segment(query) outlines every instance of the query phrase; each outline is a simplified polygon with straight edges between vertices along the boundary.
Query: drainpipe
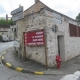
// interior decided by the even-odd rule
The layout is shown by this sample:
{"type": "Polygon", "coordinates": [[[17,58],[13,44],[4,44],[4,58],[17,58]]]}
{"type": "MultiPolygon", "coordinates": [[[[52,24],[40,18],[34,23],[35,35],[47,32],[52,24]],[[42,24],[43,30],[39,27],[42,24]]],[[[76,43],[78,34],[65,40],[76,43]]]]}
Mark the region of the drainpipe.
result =
{"type": "Polygon", "coordinates": [[[45,59],[46,65],[46,69],[48,69],[48,65],[47,56],[47,38],[46,29],[44,27],[44,41],[45,53],[45,59]]]}

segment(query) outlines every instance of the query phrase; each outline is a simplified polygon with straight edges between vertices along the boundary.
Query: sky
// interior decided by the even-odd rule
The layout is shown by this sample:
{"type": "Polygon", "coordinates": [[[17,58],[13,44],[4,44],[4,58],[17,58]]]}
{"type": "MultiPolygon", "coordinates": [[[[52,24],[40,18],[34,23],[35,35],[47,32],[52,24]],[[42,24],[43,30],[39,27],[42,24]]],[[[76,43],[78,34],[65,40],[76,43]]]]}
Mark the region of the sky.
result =
{"type": "MultiPolygon", "coordinates": [[[[78,14],[80,11],[80,0],[39,0],[41,1],[45,4],[52,9],[65,15],[74,19],[75,19],[78,14]]],[[[31,6],[32,5],[33,5],[35,0],[0,0],[0,17],[5,17],[7,13],[10,18],[12,16],[10,15],[11,11],[12,11],[17,8],[19,7],[19,5],[23,6],[24,7],[24,11],[25,10],[31,6]]]]}

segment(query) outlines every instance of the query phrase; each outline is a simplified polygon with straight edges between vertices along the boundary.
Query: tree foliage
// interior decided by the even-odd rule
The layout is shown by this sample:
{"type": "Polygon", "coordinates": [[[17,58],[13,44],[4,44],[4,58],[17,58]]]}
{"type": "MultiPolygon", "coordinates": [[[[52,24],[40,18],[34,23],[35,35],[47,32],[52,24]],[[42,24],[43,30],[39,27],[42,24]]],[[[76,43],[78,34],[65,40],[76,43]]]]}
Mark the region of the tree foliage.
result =
{"type": "Polygon", "coordinates": [[[0,25],[14,25],[16,23],[11,20],[0,19],[0,25]]]}
{"type": "Polygon", "coordinates": [[[77,17],[76,15],[76,20],[80,22],[80,12],[77,17]]]}

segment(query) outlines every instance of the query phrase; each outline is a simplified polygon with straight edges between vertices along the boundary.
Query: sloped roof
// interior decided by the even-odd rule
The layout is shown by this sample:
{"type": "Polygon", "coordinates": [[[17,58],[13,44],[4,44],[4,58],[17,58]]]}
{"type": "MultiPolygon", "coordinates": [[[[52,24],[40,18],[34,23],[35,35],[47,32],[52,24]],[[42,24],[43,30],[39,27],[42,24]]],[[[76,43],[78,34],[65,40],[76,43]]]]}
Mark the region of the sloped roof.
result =
{"type": "Polygon", "coordinates": [[[0,28],[10,28],[10,25],[0,25],[0,28]]]}
{"type": "MultiPolygon", "coordinates": [[[[36,4],[38,3],[34,3],[34,4],[24,11],[24,12],[31,8],[32,7],[36,4]]],[[[40,2],[44,5],[46,6],[44,3],[39,0],[39,2],[40,2]]]]}
{"type": "Polygon", "coordinates": [[[46,5],[45,9],[50,11],[53,12],[54,12],[61,15],[62,16],[66,17],[72,20],[78,22],[72,18],[69,17],[63,14],[52,9],[47,6],[46,5]]]}
{"type": "MultiPolygon", "coordinates": [[[[61,13],[54,10],[50,8],[42,2],[40,1],[38,2],[40,2],[44,5],[46,6],[40,10],[40,11],[29,14],[30,15],[37,13],[43,10],[44,9],[48,10],[52,12],[54,12],[61,15],[62,16],[67,17],[69,19],[79,23],[79,22],[74,19],[67,16],[61,13]]],[[[28,10],[28,9],[32,7],[37,3],[34,4],[30,7],[24,11],[24,12],[28,10]]]]}

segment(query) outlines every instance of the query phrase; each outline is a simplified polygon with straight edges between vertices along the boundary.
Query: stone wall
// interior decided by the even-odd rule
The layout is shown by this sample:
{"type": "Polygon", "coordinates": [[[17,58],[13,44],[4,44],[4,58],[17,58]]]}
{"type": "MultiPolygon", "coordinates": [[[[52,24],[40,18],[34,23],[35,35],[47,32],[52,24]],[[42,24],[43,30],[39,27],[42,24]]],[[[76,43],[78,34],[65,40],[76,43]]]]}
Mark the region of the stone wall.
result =
{"type": "MultiPolygon", "coordinates": [[[[21,40],[22,40],[22,33],[24,32],[36,30],[43,29],[45,28],[46,30],[47,46],[47,53],[48,65],[49,67],[53,67],[54,66],[56,62],[55,60],[56,56],[58,53],[58,41],[57,37],[59,36],[61,41],[60,42],[60,47],[62,52],[61,55],[62,61],[64,62],[71,59],[72,58],[80,54],[80,37],[70,37],[69,30],[69,23],[73,23],[72,24],[80,26],[80,24],[79,24],[75,21],[72,19],[60,14],[54,12],[50,12],[50,11],[44,9],[43,11],[36,13],[26,16],[25,16],[23,20],[17,22],[18,24],[18,35],[21,40]],[[56,32],[52,31],[52,27],[55,25],[57,26],[57,30],[56,32]]],[[[26,57],[27,57],[38,62],[44,64],[42,65],[46,65],[45,62],[46,64],[45,59],[45,51],[44,46],[26,46],[26,57]]]]}
{"type": "Polygon", "coordinates": [[[41,2],[39,0],[39,2],[31,6],[31,7],[24,11],[24,16],[25,16],[29,14],[34,13],[39,11],[46,6],[41,2]]]}
{"type": "Polygon", "coordinates": [[[62,56],[61,56],[62,58],[64,54],[64,61],[70,60],[72,58],[78,55],[80,55],[80,37],[70,37],[69,30],[69,23],[71,23],[75,25],[80,26],[80,24],[76,24],[78,23],[72,19],[71,19],[67,17],[56,13],[58,15],[55,15],[61,17],[58,19],[56,16],[55,18],[54,12],[51,12],[46,10],[46,14],[45,15],[47,22],[47,28],[48,26],[47,30],[48,29],[47,32],[48,30],[47,35],[47,40],[48,54],[48,65],[50,66],[54,66],[55,62],[56,55],[58,54],[58,45],[57,36],[64,36],[64,52],[62,56]],[[58,31],[56,33],[52,32],[52,30],[48,28],[50,28],[55,24],[58,26],[58,31]],[[59,21],[56,21],[54,20],[57,19],[59,20],[59,21]],[[66,21],[65,19],[66,17],[66,21]],[[60,23],[60,21],[60,19],[61,21],[60,23]]]}
{"type": "MultiPolygon", "coordinates": [[[[42,15],[40,14],[42,13],[35,13],[35,14],[27,16],[25,16],[25,18],[21,20],[17,21],[18,31],[18,38],[20,38],[21,43],[24,41],[22,41],[23,37],[22,39],[22,33],[24,32],[36,30],[44,29],[44,27],[45,27],[47,23],[44,16],[42,15]]],[[[45,51],[44,46],[26,46],[26,57],[28,57],[28,58],[36,61],[43,64],[44,66],[45,64],[45,51]]],[[[24,46],[21,44],[22,48],[24,46]]]]}

